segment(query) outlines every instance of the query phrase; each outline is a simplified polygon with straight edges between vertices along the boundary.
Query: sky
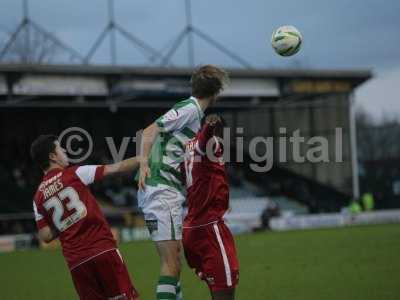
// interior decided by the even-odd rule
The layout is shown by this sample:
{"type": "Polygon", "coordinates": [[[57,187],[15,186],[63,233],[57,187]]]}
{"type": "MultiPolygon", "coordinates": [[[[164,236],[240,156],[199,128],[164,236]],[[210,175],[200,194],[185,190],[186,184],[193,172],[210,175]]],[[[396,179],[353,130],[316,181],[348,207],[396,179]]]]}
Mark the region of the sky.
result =
{"type": "MultiPolygon", "coordinates": [[[[357,104],[373,114],[378,120],[385,113],[400,116],[400,100],[398,95],[400,91],[400,17],[400,0],[332,0],[251,0],[245,1],[223,0],[192,0],[193,25],[248,61],[256,68],[301,68],[324,69],[368,69],[374,72],[375,78],[362,86],[356,93],[357,104]],[[304,37],[303,49],[296,56],[289,58],[282,58],[275,54],[270,45],[270,38],[272,31],[282,25],[294,25],[301,31],[304,37]]],[[[83,54],[87,53],[107,22],[107,0],[80,1],[76,0],[30,0],[30,18],[83,54]]],[[[185,11],[184,0],[114,0],[116,21],[125,29],[157,49],[162,49],[172,41],[185,26],[185,11]]],[[[232,67],[238,67],[236,63],[199,38],[195,37],[195,64],[212,63],[232,67]]],[[[18,0],[0,0],[0,32],[12,31],[20,21],[22,13],[22,2],[18,0]]],[[[118,64],[149,64],[143,55],[121,36],[117,34],[118,64]]],[[[106,64],[110,62],[108,39],[92,59],[94,63],[106,64]]],[[[188,60],[186,42],[178,50],[172,60],[174,65],[186,65],[188,60]]]]}

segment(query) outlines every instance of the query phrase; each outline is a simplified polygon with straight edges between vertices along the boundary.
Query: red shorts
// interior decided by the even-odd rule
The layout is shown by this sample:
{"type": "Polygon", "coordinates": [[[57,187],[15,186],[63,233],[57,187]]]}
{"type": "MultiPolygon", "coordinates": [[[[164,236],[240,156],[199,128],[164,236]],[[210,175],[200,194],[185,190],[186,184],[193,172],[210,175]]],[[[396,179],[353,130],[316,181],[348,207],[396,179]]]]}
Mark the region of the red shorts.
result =
{"type": "Polygon", "coordinates": [[[211,291],[218,291],[232,289],[238,284],[239,276],[239,266],[233,237],[227,226],[222,221],[204,226],[194,227],[183,227],[183,237],[182,241],[186,258],[190,267],[195,269],[196,273],[201,274],[200,278],[206,281],[211,291]]]}
{"type": "Polygon", "coordinates": [[[131,282],[129,274],[118,249],[114,249],[101,254],[78,266],[71,270],[72,278],[77,292],[81,300],[134,300],[138,299],[138,294],[131,282]]]}

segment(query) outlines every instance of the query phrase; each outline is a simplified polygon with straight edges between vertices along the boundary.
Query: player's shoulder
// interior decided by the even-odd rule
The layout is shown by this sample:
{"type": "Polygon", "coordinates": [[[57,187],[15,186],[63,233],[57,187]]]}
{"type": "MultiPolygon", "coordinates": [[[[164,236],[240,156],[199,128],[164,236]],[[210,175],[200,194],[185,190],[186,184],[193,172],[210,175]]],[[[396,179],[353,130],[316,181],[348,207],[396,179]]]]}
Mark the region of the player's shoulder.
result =
{"type": "Polygon", "coordinates": [[[64,184],[69,184],[73,182],[78,181],[84,183],[85,185],[89,183],[86,182],[91,182],[96,170],[96,166],[82,165],[75,165],[65,168],[62,172],[61,176],[64,184]]]}
{"type": "Polygon", "coordinates": [[[81,166],[73,165],[75,166],[70,166],[66,168],[62,171],[62,175],[63,177],[76,176],[77,169],[81,166]]]}
{"type": "Polygon", "coordinates": [[[183,114],[198,115],[201,120],[202,114],[202,113],[199,105],[194,98],[189,98],[178,102],[172,107],[171,111],[175,111],[179,116],[179,114],[183,114]]]}
{"type": "Polygon", "coordinates": [[[172,121],[179,120],[179,117],[183,115],[189,114],[193,114],[196,110],[196,107],[194,102],[189,98],[190,99],[183,100],[178,102],[168,111],[162,116],[162,120],[167,121],[172,121]]]}
{"type": "Polygon", "coordinates": [[[172,108],[176,110],[184,108],[196,108],[196,104],[192,98],[187,98],[189,99],[182,100],[176,103],[175,104],[172,108]]]}
{"type": "Polygon", "coordinates": [[[39,186],[35,192],[35,193],[33,197],[33,202],[37,204],[41,202],[43,199],[42,186],[43,185],[39,185],[39,186]]]}

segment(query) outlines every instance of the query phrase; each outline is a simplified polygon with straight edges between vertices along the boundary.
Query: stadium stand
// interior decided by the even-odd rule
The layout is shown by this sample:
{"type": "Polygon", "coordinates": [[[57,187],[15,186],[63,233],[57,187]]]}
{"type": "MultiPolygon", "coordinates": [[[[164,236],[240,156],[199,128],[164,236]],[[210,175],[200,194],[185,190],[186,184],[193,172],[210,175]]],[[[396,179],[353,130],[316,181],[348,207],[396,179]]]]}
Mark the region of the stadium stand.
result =
{"type": "MultiPolygon", "coordinates": [[[[116,146],[121,145],[124,137],[134,137],[136,132],[151,122],[176,101],[186,97],[190,92],[187,85],[191,69],[52,65],[0,65],[0,132],[3,137],[0,141],[0,182],[6,193],[0,204],[1,214],[30,213],[32,209],[32,195],[40,177],[40,171],[32,166],[29,156],[29,145],[37,135],[45,133],[59,133],[72,126],[77,126],[89,131],[95,142],[93,154],[83,163],[105,163],[112,160],[105,137],[113,137],[116,146]]],[[[231,128],[247,128],[243,135],[245,149],[253,136],[270,136],[275,139],[273,152],[277,154],[277,140],[281,135],[278,128],[286,127],[288,136],[298,128],[307,136],[320,135],[332,141],[335,126],[343,126],[343,164],[318,163],[298,165],[292,161],[282,164],[275,157],[273,169],[264,174],[253,173],[249,168],[249,153],[244,152],[245,159],[243,163],[232,164],[229,174],[232,187],[232,199],[242,199],[233,205],[233,213],[236,205],[249,212],[248,219],[254,219],[254,213],[258,214],[258,220],[272,198],[283,212],[301,213],[334,212],[346,204],[354,190],[349,111],[352,90],[372,76],[369,71],[251,70],[239,70],[231,69],[231,86],[225,92],[215,111],[222,114],[231,128]],[[245,199],[247,205],[240,204],[245,199]]],[[[135,195],[136,191],[132,173],[131,179],[108,181],[100,186],[93,186],[94,192],[104,207],[129,208],[133,214],[137,213],[135,195]]],[[[0,222],[0,230],[5,233],[33,232],[32,222],[29,218],[17,222],[4,218],[0,222]]],[[[135,143],[129,142],[125,156],[135,155],[135,143]]],[[[113,223],[124,223],[124,217],[113,214],[113,223]]],[[[237,152],[236,145],[232,143],[233,158],[237,152]]],[[[288,149],[288,157],[292,150],[288,149]]]]}

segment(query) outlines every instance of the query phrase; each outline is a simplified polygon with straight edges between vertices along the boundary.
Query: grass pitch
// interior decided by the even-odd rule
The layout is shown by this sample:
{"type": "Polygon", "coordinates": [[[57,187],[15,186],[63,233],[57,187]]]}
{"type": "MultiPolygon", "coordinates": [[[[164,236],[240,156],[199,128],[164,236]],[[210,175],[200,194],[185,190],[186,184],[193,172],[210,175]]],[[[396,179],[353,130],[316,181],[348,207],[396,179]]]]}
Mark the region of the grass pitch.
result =
{"type": "MultiPolygon", "coordinates": [[[[236,298],[240,300],[294,299],[298,300],[323,299],[341,300],[346,299],[356,300],[383,299],[388,300],[400,299],[400,225],[387,225],[325,230],[297,231],[279,233],[261,233],[236,237],[240,263],[240,281],[236,298]]],[[[60,251],[49,250],[47,251],[31,251],[0,254],[0,299],[15,300],[27,299],[54,300],[66,300],[77,299],[67,268],[60,251]]],[[[142,300],[154,300],[154,288],[158,275],[158,258],[151,242],[134,242],[120,247],[136,287],[140,291],[142,300]]],[[[183,272],[182,281],[185,300],[205,300],[210,298],[206,285],[195,277],[186,266],[183,272]]]]}

